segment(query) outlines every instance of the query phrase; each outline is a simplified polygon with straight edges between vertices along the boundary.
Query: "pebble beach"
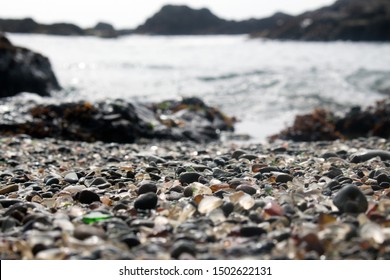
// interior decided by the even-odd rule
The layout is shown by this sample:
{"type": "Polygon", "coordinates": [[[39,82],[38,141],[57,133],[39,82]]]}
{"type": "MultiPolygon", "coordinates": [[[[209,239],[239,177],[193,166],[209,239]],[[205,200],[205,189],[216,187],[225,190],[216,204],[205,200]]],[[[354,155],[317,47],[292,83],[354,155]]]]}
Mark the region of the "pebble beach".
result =
{"type": "Polygon", "coordinates": [[[37,139],[24,135],[0,138],[0,258],[29,260],[78,259],[258,259],[332,259],[390,259],[390,142],[382,138],[362,138],[346,141],[339,140],[304,143],[279,140],[271,144],[252,144],[216,141],[205,144],[149,140],[135,144],[95,143],[49,139],[37,139]]]}

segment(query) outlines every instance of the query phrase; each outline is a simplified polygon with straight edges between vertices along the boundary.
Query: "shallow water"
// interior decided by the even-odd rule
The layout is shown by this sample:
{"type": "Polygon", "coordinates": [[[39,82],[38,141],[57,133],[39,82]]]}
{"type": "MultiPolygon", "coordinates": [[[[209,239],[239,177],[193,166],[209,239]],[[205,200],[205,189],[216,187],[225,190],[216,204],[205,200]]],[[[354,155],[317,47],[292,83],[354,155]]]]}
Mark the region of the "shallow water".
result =
{"type": "Polygon", "coordinates": [[[10,38],[14,44],[21,45],[42,53],[49,57],[53,65],[56,75],[64,89],[58,96],[68,99],[83,99],[92,100],[108,98],[127,98],[137,101],[153,101],[184,96],[199,96],[209,104],[220,108],[228,114],[236,116],[240,121],[237,125],[236,132],[251,135],[255,141],[261,141],[292,122],[296,114],[310,111],[316,106],[325,106],[341,112],[355,105],[368,106],[390,93],[390,43],[363,43],[341,42],[320,43],[308,42],[287,42],[263,40],[251,40],[244,36],[183,36],[177,37],[155,36],[130,36],[117,39],[102,39],[91,37],[69,37],[34,35],[21,35],[11,34],[10,38]]]}

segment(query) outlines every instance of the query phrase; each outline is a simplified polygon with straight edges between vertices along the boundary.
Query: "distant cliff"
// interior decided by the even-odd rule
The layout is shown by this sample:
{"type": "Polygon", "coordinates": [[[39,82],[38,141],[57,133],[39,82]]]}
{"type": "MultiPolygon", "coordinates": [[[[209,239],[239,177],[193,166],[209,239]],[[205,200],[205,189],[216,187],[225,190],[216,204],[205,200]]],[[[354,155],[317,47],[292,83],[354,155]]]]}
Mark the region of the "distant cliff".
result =
{"type": "Polygon", "coordinates": [[[304,13],[298,16],[291,18],[278,27],[266,30],[262,30],[259,34],[260,36],[275,39],[301,40],[320,41],[345,40],[358,41],[390,41],[390,0],[339,0],[332,5],[313,11],[304,13]]]}
{"type": "Polygon", "coordinates": [[[142,25],[135,29],[135,33],[162,35],[182,35],[227,34],[247,34],[268,28],[275,28],[291,17],[291,16],[282,13],[278,13],[271,17],[262,19],[252,19],[241,21],[229,21],[218,17],[209,10],[204,8],[202,9],[193,9],[186,6],[181,6],[167,5],[151,17],[142,25]]]}

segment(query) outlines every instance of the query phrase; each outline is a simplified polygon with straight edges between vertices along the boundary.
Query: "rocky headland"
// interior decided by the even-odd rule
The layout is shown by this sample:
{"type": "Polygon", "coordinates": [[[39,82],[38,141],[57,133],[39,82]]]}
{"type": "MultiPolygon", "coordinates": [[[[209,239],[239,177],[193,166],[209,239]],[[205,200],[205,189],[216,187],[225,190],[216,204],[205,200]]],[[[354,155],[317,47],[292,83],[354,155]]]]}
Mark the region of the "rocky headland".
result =
{"type": "Polygon", "coordinates": [[[267,18],[236,21],[219,18],[206,8],[200,9],[193,9],[187,6],[166,5],[142,24],[135,28],[116,30],[110,23],[98,23],[95,27],[84,29],[70,23],[43,24],[35,22],[32,18],[20,19],[0,19],[0,32],[23,33],[31,33],[74,36],[97,36],[105,38],[114,38],[125,35],[134,34],[163,35],[199,35],[222,34],[249,34],[253,37],[288,40],[325,41],[339,40],[362,41],[390,41],[390,2],[386,0],[338,0],[332,5],[294,16],[283,13],[277,13],[267,18]]]}

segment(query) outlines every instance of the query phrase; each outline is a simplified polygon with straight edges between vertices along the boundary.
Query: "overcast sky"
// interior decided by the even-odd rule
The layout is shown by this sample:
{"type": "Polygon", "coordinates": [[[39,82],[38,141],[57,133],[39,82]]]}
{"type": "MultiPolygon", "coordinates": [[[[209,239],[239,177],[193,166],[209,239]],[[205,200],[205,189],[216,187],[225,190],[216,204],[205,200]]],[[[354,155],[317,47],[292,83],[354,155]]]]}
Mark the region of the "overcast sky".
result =
{"type": "Polygon", "coordinates": [[[117,28],[133,28],[144,22],[149,17],[159,10],[165,4],[183,4],[195,8],[207,7],[216,15],[226,19],[245,19],[253,17],[258,18],[268,16],[278,11],[294,14],[313,9],[333,3],[336,0],[61,0],[0,0],[0,18],[12,18],[31,17],[40,22],[45,23],[59,22],[63,21],[77,24],[83,27],[87,27],[95,25],[99,21],[104,21],[112,23],[117,28]]]}

